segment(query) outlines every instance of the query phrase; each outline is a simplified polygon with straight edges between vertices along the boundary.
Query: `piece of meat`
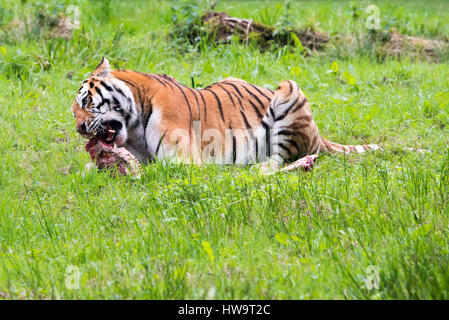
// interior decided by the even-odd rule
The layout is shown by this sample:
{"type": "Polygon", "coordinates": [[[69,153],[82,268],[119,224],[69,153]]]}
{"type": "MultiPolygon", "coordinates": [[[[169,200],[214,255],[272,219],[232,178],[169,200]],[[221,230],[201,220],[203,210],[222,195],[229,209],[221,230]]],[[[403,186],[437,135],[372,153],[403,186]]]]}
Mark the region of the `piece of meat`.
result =
{"type": "Polygon", "coordinates": [[[285,168],[280,169],[280,171],[284,171],[286,172],[295,170],[299,168],[303,169],[305,171],[310,171],[314,165],[316,160],[318,156],[316,155],[307,155],[284,167],[285,168]]]}
{"type": "Polygon", "coordinates": [[[85,146],[86,151],[90,154],[92,161],[97,165],[99,170],[110,170],[114,175],[117,170],[122,175],[130,175],[138,176],[140,169],[140,165],[138,159],[130,152],[124,148],[116,148],[113,143],[109,142],[102,138],[94,137],[87,142],[85,146]]]}

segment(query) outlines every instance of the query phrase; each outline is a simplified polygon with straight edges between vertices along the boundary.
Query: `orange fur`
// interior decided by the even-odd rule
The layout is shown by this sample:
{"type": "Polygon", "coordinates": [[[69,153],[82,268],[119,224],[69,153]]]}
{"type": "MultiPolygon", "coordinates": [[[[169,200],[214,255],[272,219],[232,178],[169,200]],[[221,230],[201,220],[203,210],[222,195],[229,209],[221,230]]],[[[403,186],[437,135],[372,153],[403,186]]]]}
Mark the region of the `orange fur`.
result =
{"type": "MultiPolygon", "coordinates": [[[[270,159],[274,161],[276,169],[285,161],[294,161],[308,154],[316,154],[320,152],[361,152],[378,147],[373,145],[355,146],[345,146],[330,142],[320,136],[306,97],[294,81],[283,81],[275,92],[236,78],[228,78],[201,89],[193,89],[178,82],[170,76],[158,74],[148,74],[126,70],[110,70],[108,61],[104,58],[90,78],[84,82],[74,103],[72,109],[76,117],[77,131],[87,138],[102,128],[102,122],[96,118],[101,114],[108,121],[120,122],[127,131],[119,141],[137,154],[142,161],[159,157],[162,149],[178,146],[178,155],[185,161],[203,162],[201,154],[212,140],[202,138],[210,130],[214,130],[221,135],[222,152],[229,151],[229,143],[236,147],[234,132],[238,130],[256,130],[262,128],[272,132],[276,139],[275,143],[270,141],[266,144],[271,150],[270,159]],[[188,133],[181,137],[178,132],[188,133]]],[[[258,140],[251,134],[252,140],[258,140]]],[[[234,160],[227,160],[235,163],[235,149],[234,160]]]]}

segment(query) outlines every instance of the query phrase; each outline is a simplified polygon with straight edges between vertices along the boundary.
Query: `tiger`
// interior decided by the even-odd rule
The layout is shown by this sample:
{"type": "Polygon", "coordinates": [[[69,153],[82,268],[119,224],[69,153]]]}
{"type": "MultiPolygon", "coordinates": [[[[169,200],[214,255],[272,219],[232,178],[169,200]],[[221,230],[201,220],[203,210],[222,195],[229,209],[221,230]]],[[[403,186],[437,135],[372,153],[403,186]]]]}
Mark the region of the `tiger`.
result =
{"type": "Polygon", "coordinates": [[[292,171],[298,168],[309,170],[320,153],[360,153],[381,148],[377,144],[359,145],[345,145],[332,142],[322,137],[314,120],[308,100],[296,82],[291,80],[282,81],[275,91],[237,78],[226,78],[203,88],[192,88],[182,84],[167,74],[152,74],[122,69],[112,70],[108,60],[104,56],[87,80],[82,82],[72,106],[73,114],[76,120],[76,131],[86,140],[100,139],[108,144],[125,148],[139,159],[140,163],[147,164],[155,161],[170,160],[197,164],[210,163],[255,165],[264,172],[292,171]]]}

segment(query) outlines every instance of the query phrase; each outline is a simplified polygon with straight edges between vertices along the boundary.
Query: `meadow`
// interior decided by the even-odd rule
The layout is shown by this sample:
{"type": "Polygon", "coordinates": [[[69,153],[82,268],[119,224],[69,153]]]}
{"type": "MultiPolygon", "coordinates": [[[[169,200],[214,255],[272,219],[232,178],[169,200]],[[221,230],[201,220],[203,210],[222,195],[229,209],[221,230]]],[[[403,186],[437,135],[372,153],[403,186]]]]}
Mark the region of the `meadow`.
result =
{"type": "Polygon", "coordinates": [[[313,28],[329,35],[330,41],[323,50],[309,52],[300,44],[262,49],[251,43],[218,44],[200,40],[193,44],[176,37],[175,24],[200,15],[207,5],[205,1],[26,1],[0,0],[0,299],[417,299],[449,299],[449,54],[443,50],[430,57],[412,51],[396,56],[380,53],[367,40],[365,7],[374,4],[379,8],[381,30],[449,42],[449,2],[440,0],[416,1],[274,1],[218,1],[215,10],[273,25],[281,23],[313,28]],[[280,173],[268,176],[256,174],[248,167],[210,165],[200,166],[155,163],[145,166],[141,178],[125,177],[112,178],[105,172],[83,171],[90,158],[84,148],[85,141],[76,133],[71,104],[82,81],[87,78],[104,55],[114,67],[170,75],[187,85],[204,86],[231,75],[273,89],[284,79],[296,80],[309,100],[321,134],[332,141],[349,144],[378,143],[384,150],[358,155],[321,155],[311,172],[280,173]],[[58,20],[71,4],[79,10],[79,29],[58,30],[58,20]],[[358,41],[337,42],[346,36],[358,41]]]}

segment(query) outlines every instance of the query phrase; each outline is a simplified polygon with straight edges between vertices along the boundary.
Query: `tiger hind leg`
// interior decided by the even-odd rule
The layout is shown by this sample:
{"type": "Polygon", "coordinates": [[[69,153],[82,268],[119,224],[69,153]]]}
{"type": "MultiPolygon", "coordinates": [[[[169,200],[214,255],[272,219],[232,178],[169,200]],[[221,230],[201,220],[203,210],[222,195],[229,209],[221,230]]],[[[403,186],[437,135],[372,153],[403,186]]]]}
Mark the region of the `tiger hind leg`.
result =
{"type": "Polygon", "coordinates": [[[318,128],[313,120],[311,110],[305,95],[294,81],[283,81],[276,90],[272,99],[268,110],[263,118],[262,123],[265,128],[269,128],[269,145],[268,150],[269,158],[268,162],[260,165],[264,173],[271,173],[277,171],[290,171],[300,168],[306,170],[310,170],[313,166],[320,150],[320,142],[318,128]],[[282,166],[288,161],[296,161],[284,167],[282,166]]]}
{"type": "Polygon", "coordinates": [[[317,158],[317,154],[324,152],[331,153],[362,153],[368,151],[381,149],[380,146],[374,144],[364,145],[344,145],[328,141],[320,136],[318,128],[313,120],[311,109],[305,96],[297,84],[293,81],[283,81],[276,90],[272,99],[268,110],[263,118],[262,125],[266,128],[270,128],[269,159],[268,163],[260,164],[266,173],[271,173],[277,171],[290,171],[301,168],[307,171],[312,168],[317,158]],[[284,167],[283,166],[286,161],[295,161],[284,167]]]}

